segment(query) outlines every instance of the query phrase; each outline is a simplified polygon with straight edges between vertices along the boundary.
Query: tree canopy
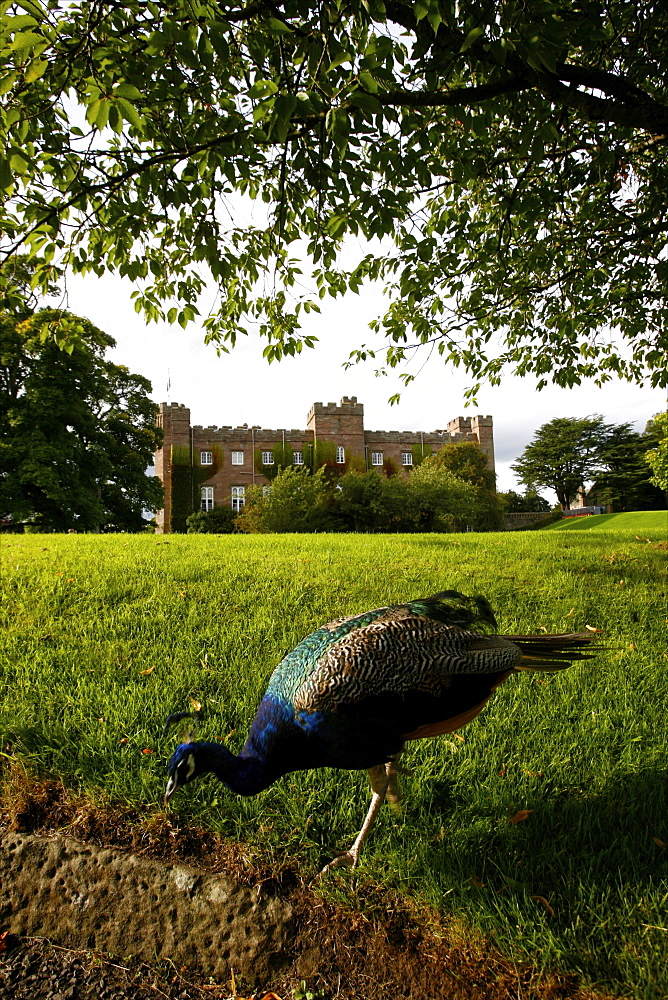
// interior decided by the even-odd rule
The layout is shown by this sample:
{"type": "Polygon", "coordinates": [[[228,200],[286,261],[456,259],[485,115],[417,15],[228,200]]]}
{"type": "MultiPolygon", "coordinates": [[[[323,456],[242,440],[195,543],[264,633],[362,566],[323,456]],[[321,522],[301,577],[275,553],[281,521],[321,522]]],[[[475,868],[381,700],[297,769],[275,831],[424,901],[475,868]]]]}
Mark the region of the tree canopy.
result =
{"type": "Polygon", "coordinates": [[[655,415],[648,423],[645,433],[651,440],[652,447],[644,456],[653,473],[651,483],[664,492],[668,494],[668,410],[655,415]]]}
{"type": "Polygon", "coordinates": [[[155,426],[156,407],[148,397],[152,387],[147,380],[105,359],[105,350],[116,342],[86,320],[58,310],[44,310],[20,321],[8,313],[0,315],[0,517],[16,522],[28,522],[42,529],[59,531],[140,530],[147,526],[142,511],[162,506],[162,486],[158,478],[145,475],[163,433],[155,426]],[[65,351],[57,346],[56,338],[68,342],[65,351]]]}
{"type": "MultiPolygon", "coordinates": [[[[507,369],[568,387],[588,376],[602,382],[614,376],[664,386],[668,269],[668,7],[660,0],[634,4],[621,0],[496,0],[484,5],[472,0],[260,0],[132,0],[128,3],[27,0],[0,4],[0,122],[5,142],[0,167],[3,279],[9,300],[16,296],[9,260],[25,253],[35,262],[34,284],[45,287],[64,269],[100,275],[106,269],[136,280],[135,304],[147,317],[185,324],[195,319],[207,281],[218,287],[217,303],[202,319],[209,337],[226,349],[251,328],[266,336],[269,360],[313,344],[314,336],[299,329],[303,313],[318,308],[319,298],[358,291],[366,280],[381,280],[391,299],[375,327],[387,337],[383,364],[400,368],[416,348],[434,349],[479,380],[498,381],[507,369]],[[356,260],[343,266],[340,252],[348,235],[369,241],[356,260]]],[[[372,353],[362,343],[355,359],[372,353]]]]}
{"type": "Polygon", "coordinates": [[[594,415],[583,418],[556,418],[540,427],[518,460],[511,466],[522,483],[530,489],[545,487],[553,489],[563,510],[569,508],[587,482],[593,483],[594,503],[610,504],[615,511],[661,509],[665,507],[666,497],[652,480],[652,469],[647,458],[647,451],[660,440],[659,427],[651,428],[641,435],[633,431],[631,424],[606,424],[601,416],[594,415]]]}

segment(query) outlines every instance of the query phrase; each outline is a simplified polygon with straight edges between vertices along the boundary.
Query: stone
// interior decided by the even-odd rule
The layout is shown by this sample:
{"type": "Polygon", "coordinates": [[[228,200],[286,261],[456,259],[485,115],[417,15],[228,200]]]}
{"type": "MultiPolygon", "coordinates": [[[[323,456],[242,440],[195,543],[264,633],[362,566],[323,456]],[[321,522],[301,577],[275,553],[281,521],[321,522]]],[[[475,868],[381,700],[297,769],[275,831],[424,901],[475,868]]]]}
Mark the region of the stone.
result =
{"type": "Polygon", "coordinates": [[[205,973],[221,979],[229,976],[230,968],[252,981],[265,979],[271,970],[283,964],[294,931],[291,905],[280,898],[260,895],[256,889],[237,884],[223,874],[204,872],[184,864],[170,865],[107,848],[99,848],[60,836],[48,838],[13,832],[0,837],[0,903],[4,915],[3,928],[16,935],[45,937],[67,948],[89,948],[120,955],[134,955],[148,962],[168,958],[178,966],[196,965],[205,973]]]}

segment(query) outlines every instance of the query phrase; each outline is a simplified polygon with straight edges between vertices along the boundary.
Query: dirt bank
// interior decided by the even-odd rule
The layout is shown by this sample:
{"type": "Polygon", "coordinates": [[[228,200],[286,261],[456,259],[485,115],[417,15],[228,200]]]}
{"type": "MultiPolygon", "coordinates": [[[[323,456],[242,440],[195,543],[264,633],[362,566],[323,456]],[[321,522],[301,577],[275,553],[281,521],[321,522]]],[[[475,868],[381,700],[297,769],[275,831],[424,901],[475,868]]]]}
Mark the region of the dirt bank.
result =
{"type": "Polygon", "coordinates": [[[287,999],[304,978],[312,991],[337,1000],[512,1000],[605,1000],[582,989],[573,978],[546,973],[505,960],[483,940],[470,941],[431,914],[421,916],[404,900],[371,886],[363,915],[332,903],[302,881],[298,872],[288,867],[257,868],[245,857],[243,846],[221,843],[210,832],[176,828],[163,814],[148,821],[136,811],[101,806],[72,795],[56,782],[36,782],[18,770],[6,776],[0,846],[0,929],[10,946],[0,959],[0,996],[76,1000],[81,997],[141,997],[150,986],[153,996],[230,998],[232,969],[245,990],[256,988],[260,997],[270,989],[287,999]],[[24,994],[16,991],[19,970],[30,987],[24,994]]]}

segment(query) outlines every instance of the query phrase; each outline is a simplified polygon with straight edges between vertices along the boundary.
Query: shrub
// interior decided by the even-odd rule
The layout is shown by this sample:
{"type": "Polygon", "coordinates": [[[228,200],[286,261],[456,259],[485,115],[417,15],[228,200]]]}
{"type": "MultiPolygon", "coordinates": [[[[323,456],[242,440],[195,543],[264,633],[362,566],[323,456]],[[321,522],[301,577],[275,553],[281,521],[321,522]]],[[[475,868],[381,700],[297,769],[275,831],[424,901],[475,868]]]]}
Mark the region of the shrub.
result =
{"type": "Polygon", "coordinates": [[[190,515],[186,520],[188,533],[206,533],[225,534],[234,532],[235,511],[228,507],[216,507],[208,511],[198,511],[190,515]]]}

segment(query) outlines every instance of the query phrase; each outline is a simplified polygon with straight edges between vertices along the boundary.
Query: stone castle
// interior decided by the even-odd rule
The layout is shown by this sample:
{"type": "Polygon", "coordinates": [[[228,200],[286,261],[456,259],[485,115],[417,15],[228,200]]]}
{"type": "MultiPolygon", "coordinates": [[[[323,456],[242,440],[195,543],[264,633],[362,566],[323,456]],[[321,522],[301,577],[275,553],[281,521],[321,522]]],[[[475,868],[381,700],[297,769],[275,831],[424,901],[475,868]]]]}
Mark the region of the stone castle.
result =
{"type": "Polygon", "coordinates": [[[446,429],[431,431],[370,431],[365,429],[363,406],[355,397],[344,396],[339,404],[315,402],[309,411],[306,429],[266,429],[245,424],[241,426],[204,427],[190,423],[190,409],[179,403],[160,403],[157,421],[164,434],[163,446],[156,452],[156,474],[164,483],[165,507],[156,514],[157,532],[184,530],[183,521],[194,503],[204,510],[226,505],[237,511],[243,507],[246,489],[251,485],[269,485],[274,469],[280,465],[311,466],[327,462],[347,468],[386,470],[401,469],[406,473],[426,455],[437,451],[446,443],[476,442],[486,456],[489,469],[494,471],[493,421],[491,416],[457,417],[449,421],[446,429]]]}

